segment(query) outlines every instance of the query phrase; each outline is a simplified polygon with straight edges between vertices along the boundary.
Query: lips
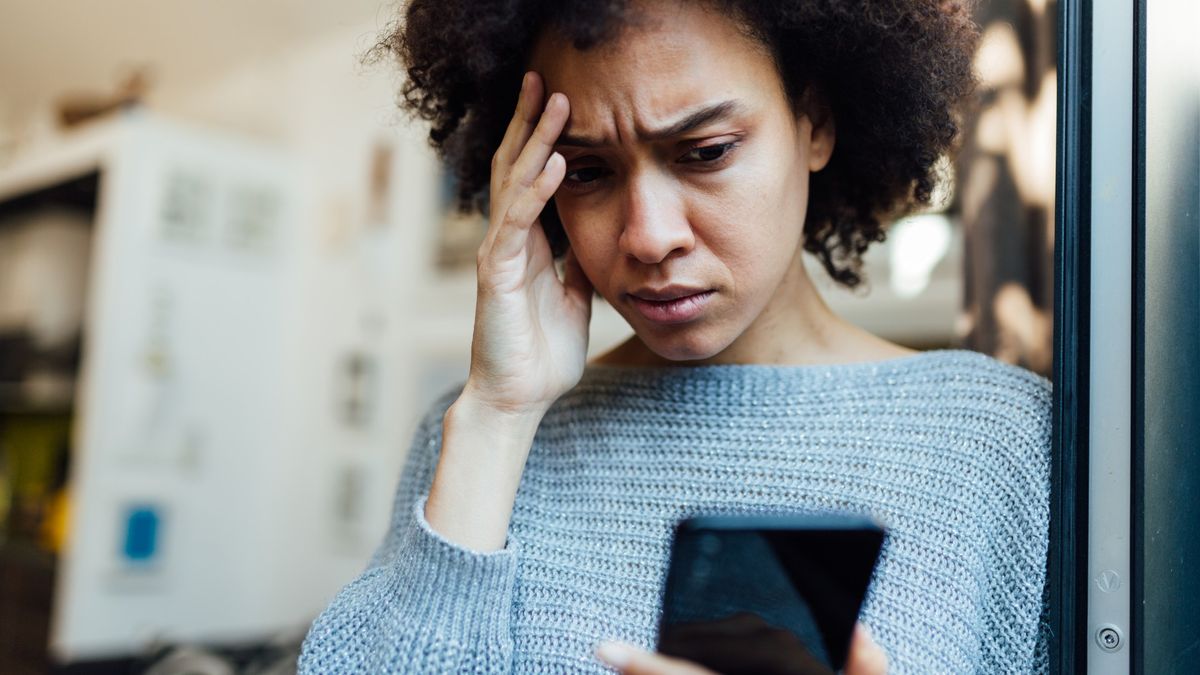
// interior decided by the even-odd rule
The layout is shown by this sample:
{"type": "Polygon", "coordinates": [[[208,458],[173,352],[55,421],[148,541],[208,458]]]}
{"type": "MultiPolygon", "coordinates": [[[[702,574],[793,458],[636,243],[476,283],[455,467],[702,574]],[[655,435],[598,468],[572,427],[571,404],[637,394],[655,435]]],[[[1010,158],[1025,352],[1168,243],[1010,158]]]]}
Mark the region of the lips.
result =
{"type": "Polygon", "coordinates": [[[645,300],[661,302],[674,300],[709,291],[711,289],[696,287],[691,287],[680,285],[672,285],[659,289],[643,288],[630,292],[629,295],[645,300]]]}
{"type": "Polygon", "coordinates": [[[652,322],[665,325],[682,323],[694,320],[700,316],[715,295],[715,291],[704,289],[695,289],[679,287],[668,287],[655,291],[644,289],[628,295],[630,302],[644,318],[652,322]],[[656,296],[664,299],[652,299],[645,296],[656,296]]]}

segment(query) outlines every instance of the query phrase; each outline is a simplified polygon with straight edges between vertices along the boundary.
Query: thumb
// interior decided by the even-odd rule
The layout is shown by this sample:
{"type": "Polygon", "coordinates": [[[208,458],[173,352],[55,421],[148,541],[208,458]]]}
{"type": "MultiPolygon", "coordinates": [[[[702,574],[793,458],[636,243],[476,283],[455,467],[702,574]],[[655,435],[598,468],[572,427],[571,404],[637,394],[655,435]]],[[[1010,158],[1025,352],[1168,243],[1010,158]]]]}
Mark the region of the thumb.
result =
{"type": "Polygon", "coordinates": [[[846,665],[843,671],[845,675],[886,675],[888,668],[888,660],[886,654],[880,646],[874,642],[866,626],[859,622],[855,628],[846,665]]]}
{"type": "Polygon", "coordinates": [[[717,675],[711,671],[692,663],[654,653],[644,651],[627,643],[607,642],[598,646],[595,653],[597,657],[607,665],[618,670],[623,675],[717,675]]]}

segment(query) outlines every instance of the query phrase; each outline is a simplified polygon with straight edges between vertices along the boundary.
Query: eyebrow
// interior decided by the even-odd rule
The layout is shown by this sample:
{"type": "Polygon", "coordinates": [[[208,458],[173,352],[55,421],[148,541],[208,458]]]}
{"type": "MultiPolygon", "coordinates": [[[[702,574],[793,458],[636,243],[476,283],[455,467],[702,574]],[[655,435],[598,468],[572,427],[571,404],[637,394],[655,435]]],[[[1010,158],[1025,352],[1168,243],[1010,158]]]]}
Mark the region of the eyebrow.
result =
{"type": "MultiPolygon", "coordinates": [[[[726,120],[742,112],[745,106],[735,100],[727,100],[706,106],[663,128],[647,131],[641,134],[643,138],[653,141],[677,137],[706,125],[726,120]]],[[[569,133],[563,133],[554,145],[590,148],[603,146],[607,144],[602,138],[569,133]]]]}

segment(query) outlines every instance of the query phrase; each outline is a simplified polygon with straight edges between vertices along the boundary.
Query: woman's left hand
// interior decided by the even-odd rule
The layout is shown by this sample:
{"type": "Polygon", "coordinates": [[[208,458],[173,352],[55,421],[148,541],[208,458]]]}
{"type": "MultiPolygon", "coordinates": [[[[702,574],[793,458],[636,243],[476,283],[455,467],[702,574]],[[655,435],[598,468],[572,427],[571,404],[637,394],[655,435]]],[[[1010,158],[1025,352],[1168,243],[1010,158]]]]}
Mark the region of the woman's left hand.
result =
{"type": "Polygon", "coordinates": [[[607,642],[597,648],[596,655],[599,659],[623,675],[717,675],[712,671],[688,661],[645,651],[627,643],[607,642]]]}
{"type": "MultiPolygon", "coordinates": [[[[625,643],[608,642],[599,646],[596,652],[598,658],[624,675],[718,675],[712,671],[693,663],[679,659],[645,651],[625,643]]],[[[886,653],[872,640],[865,626],[859,623],[854,631],[845,669],[843,675],[886,675],[888,668],[886,653]]]]}

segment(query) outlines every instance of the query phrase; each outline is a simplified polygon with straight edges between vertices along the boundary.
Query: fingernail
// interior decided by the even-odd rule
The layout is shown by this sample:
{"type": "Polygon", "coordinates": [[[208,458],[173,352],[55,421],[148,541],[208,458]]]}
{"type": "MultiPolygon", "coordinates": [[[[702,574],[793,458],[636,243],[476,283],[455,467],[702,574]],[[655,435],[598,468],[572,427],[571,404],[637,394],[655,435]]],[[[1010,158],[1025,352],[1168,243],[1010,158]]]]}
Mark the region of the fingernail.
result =
{"type": "Polygon", "coordinates": [[[531,84],[532,76],[532,71],[527,71],[524,75],[522,81],[521,87],[522,93],[528,90],[531,84]]]}
{"type": "Polygon", "coordinates": [[[618,668],[622,668],[628,665],[634,656],[634,652],[630,646],[614,642],[607,642],[599,645],[596,649],[595,653],[597,657],[609,665],[618,668]]]}

